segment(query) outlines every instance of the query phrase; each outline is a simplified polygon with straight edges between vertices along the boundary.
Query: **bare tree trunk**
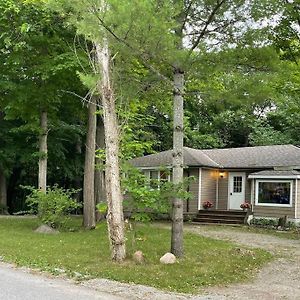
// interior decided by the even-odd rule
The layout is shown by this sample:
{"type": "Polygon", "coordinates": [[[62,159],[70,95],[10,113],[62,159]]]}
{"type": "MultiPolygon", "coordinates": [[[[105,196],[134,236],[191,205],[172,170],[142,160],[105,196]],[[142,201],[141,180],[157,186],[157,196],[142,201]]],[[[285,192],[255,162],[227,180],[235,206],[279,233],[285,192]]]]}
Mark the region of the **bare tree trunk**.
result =
{"type": "Polygon", "coordinates": [[[83,194],[83,205],[84,203],[83,213],[84,227],[87,229],[95,229],[95,210],[94,187],[95,161],[95,150],[96,128],[96,108],[95,99],[92,98],[88,106],[88,124],[86,140],[86,145],[85,160],[84,171],[83,194]]]}
{"type": "Polygon", "coordinates": [[[3,170],[0,169],[0,205],[7,206],[7,183],[5,175],[3,171],[3,170]]]}
{"type": "MultiPolygon", "coordinates": [[[[183,183],[183,114],[183,103],[184,81],[184,72],[178,68],[175,68],[174,73],[174,104],[173,102],[174,109],[173,140],[173,181],[174,185],[183,183]]],[[[184,253],[183,244],[183,200],[177,197],[173,197],[172,206],[172,223],[171,246],[171,251],[174,255],[178,257],[182,257],[184,253]]]]}
{"type": "Polygon", "coordinates": [[[45,193],[46,193],[47,181],[47,155],[48,151],[47,146],[48,128],[47,111],[42,111],[40,117],[40,125],[41,133],[39,139],[39,155],[40,153],[39,162],[39,166],[38,185],[39,189],[45,193]]]}
{"type": "MultiPolygon", "coordinates": [[[[74,180],[75,189],[80,190],[74,196],[78,204],[80,202],[82,193],[81,187],[82,189],[82,176],[78,174],[74,180]]],[[[82,142],[80,137],[78,137],[76,144],[76,148],[75,146],[76,152],[79,155],[83,154],[82,153],[82,142]]]]}
{"type": "Polygon", "coordinates": [[[102,82],[98,82],[98,89],[102,96],[103,113],[103,117],[105,133],[106,157],[105,177],[106,185],[106,193],[108,208],[107,220],[108,224],[108,229],[112,252],[112,260],[119,262],[122,262],[125,258],[126,254],[124,229],[123,200],[120,184],[119,155],[119,132],[115,104],[115,100],[111,84],[110,75],[110,58],[107,40],[103,38],[103,45],[96,44],[96,58],[102,77],[102,82]]]}
{"type": "MultiPolygon", "coordinates": [[[[105,203],[106,201],[105,182],[104,169],[104,165],[102,159],[96,157],[96,161],[95,180],[95,202],[96,204],[101,203],[105,203]]],[[[103,120],[101,116],[99,116],[97,121],[96,142],[96,150],[104,150],[105,148],[105,140],[104,127],[103,120]]],[[[96,214],[96,218],[98,222],[103,216],[97,211],[96,214]]]]}

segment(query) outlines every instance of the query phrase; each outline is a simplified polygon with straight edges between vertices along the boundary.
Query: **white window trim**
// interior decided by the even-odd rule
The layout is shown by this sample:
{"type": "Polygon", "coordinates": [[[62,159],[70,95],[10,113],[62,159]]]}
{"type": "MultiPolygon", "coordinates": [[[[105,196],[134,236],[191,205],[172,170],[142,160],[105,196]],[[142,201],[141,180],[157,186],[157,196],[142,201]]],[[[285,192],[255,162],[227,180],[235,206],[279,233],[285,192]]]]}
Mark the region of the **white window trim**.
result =
{"type": "Polygon", "coordinates": [[[266,180],[256,180],[255,185],[255,205],[258,206],[278,207],[292,207],[293,205],[293,181],[291,180],[283,180],[285,179],[277,180],[270,180],[264,179],[266,180]],[[265,203],[258,203],[258,196],[259,190],[258,192],[260,182],[269,182],[286,183],[290,183],[290,203],[288,204],[283,204],[265,203]]]}

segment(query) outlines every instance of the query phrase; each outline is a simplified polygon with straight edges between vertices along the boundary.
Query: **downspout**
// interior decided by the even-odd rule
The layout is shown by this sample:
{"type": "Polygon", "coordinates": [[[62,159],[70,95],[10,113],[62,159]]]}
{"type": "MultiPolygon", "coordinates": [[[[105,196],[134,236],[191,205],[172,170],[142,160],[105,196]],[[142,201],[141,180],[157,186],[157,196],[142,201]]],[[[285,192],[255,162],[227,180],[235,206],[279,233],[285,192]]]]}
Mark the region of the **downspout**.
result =
{"type": "Polygon", "coordinates": [[[219,175],[218,171],[215,172],[217,172],[216,187],[216,209],[218,209],[219,201],[219,175]]]}
{"type": "MultiPolygon", "coordinates": [[[[187,202],[186,205],[186,212],[188,213],[189,212],[189,208],[190,204],[189,197],[186,202],[187,202]]],[[[188,168],[187,172],[187,176],[189,180],[190,174],[190,172],[188,168]]],[[[190,191],[190,187],[188,183],[187,190],[188,194],[190,191]]]]}
{"type": "Polygon", "coordinates": [[[298,180],[296,177],[295,190],[295,217],[296,221],[298,217],[298,202],[297,204],[298,198],[298,180]]]}

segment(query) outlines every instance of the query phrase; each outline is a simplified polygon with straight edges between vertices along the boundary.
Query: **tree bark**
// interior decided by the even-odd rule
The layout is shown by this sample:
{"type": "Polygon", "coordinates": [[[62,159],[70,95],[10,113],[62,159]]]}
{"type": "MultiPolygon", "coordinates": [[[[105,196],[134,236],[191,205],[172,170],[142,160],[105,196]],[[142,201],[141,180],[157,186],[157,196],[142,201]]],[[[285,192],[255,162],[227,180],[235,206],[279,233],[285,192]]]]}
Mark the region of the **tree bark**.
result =
{"type": "Polygon", "coordinates": [[[96,108],[95,99],[91,97],[91,101],[88,106],[88,124],[86,140],[86,145],[85,160],[84,171],[83,194],[83,204],[84,206],[83,211],[83,215],[84,227],[87,229],[94,229],[96,224],[95,223],[95,210],[94,187],[95,163],[95,150],[96,128],[96,108]]]}
{"type": "MultiPolygon", "coordinates": [[[[183,115],[183,104],[184,82],[184,72],[178,68],[175,68],[174,73],[174,98],[173,107],[174,111],[173,138],[173,182],[176,186],[183,182],[183,115]]],[[[183,244],[183,200],[175,196],[172,202],[172,223],[171,246],[171,251],[174,255],[178,257],[182,257],[184,253],[183,244]]]]}
{"type": "Polygon", "coordinates": [[[125,258],[126,254],[125,243],[124,227],[123,204],[123,200],[120,183],[119,156],[119,133],[117,117],[115,105],[115,100],[111,83],[110,74],[110,58],[107,39],[103,39],[103,45],[95,44],[96,48],[96,59],[98,64],[102,79],[98,84],[99,93],[102,95],[103,115],[105,134],[106,156],[105,174],[106,190],[106,195],[108,207],[108,212],[107,217],[109,237],[112,251],[112,261],[122,262],[125,258]]]}
{"type": "Polygon", "coordinates": [[[5,175],[3,171],[3,170],[0,169],[0,205],[7,206],[7,183],[5,175]]]}
{"type": "MultiPolygon", "coordinates": [[[[104,165],[102,159],[101,159],[96,156],[96,160],[95,179],[95,202],[96,204],[101,203],[105,203],[106,201],[105,182],[104,169],[104,165]]],[[[96,150],[104,150],[105,148],[105,140],[104,127],[103,120],[101,116],[99,116],[97,121],[96,142],[96,150]]],[[[97,210],[96,214],[96,218],[98,222],[102,217],[103,217],[97,210]]]]}
{"type": "Polygon", "coordinates": [[[40,117],[40,127],[41,133],[39,139],[39,166],[38,185],[39,189],[43,192],[46,193],[47,183],[47,155],[48,151],[47,146],[48,128],[48,124],[47,111],[42,111],[40,117]]]}

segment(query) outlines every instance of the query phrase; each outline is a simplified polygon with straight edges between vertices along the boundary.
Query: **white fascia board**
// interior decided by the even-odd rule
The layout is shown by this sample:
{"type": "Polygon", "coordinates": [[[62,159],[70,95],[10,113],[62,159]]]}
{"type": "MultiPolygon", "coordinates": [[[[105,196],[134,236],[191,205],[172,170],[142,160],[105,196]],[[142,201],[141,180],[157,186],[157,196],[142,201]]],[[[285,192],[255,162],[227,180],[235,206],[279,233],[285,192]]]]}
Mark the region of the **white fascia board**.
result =
{"type": "Polygon", "coordinates": [[[135,167],[135,168],[143,170],[161,170],[167,168],[167,169],[171,169],[173,167],[171,166],[164,166],[156,167],[158,166],[148,167],[142,167],[138,166],[140,167],[135,167]]]}
{"type": "Polygon", "coordinates": [[[280,175],[282,176],[276,175],[251,175],[251,174],[247,177],[250,179],[266,179],[264,180],[271,179],[300,179],[300,175],[280,175]]]}

